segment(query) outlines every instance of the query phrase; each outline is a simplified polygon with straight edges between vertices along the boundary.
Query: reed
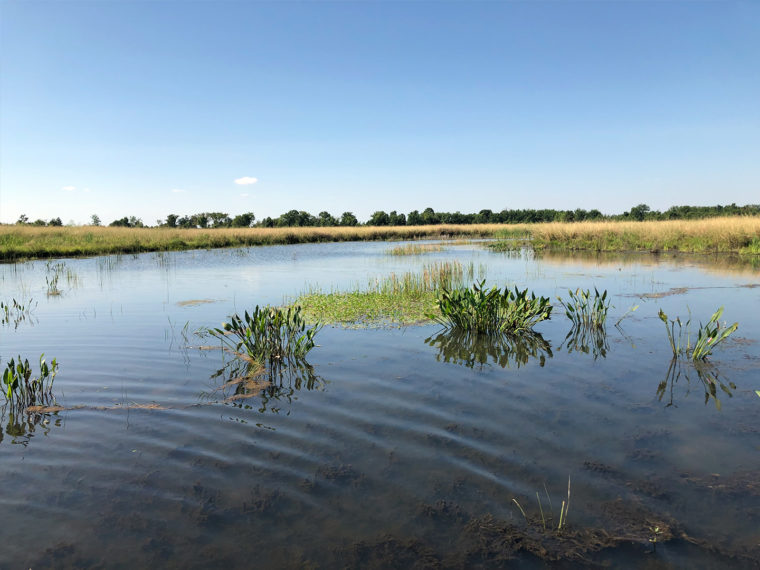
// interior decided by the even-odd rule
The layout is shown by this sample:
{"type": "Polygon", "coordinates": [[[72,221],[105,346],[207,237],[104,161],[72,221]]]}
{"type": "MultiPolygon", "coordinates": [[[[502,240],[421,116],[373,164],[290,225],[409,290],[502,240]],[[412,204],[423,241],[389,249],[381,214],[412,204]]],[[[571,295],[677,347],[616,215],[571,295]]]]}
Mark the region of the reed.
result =
{"type": "Polygon", "coordinates": [[[722,315],[724,308],[720,307],[710,318],[706,324],[700,323],[693,346],[690,327],[691,317],[683,323],[679,317],[672,321],[660,308],[658,315],[665,325],[668,338],[674,358],[683,355],[694,360],[706,360],[714,348],[728,338],[738,327],[738,322],[726,327],[718,321],[722,315]]]}
{"type": "Polygon", "coordinates": [[[393,256],[399,256],[420,255],[432,252],[442,251],[445,247],[441,244],[412,244],[401,245],[391,248],[387,252],[387,254],[393,256]]]}
{"type": "Polygon", "coordinates": [[[18,355],[18,361],[11,358],[3,373],[2,380],[4,387],[3,393],[7,402],[13,409],[22,410],[30,406],[47,406],[56,402],[52,392],[53,383],[58,371],[58,364],[54,358],[48,366],[42,354],[39,359],[40,373],[37,377],[32,378],[32,369],[28,359],[22,360],[18,355]]]}
{"type": "Polygon", "coordinates": [[[445,327],[487,335],[502,334],[513,334],[531,330],[538,322],[550,318],[552,307],[547,297],[537,297],[532,293],[528,295],[527,289],[521,291],[516,288],[512,291],[506,288],[502,291],[497,287],[486,289],[484,280],[468,289],[462,288],[452,289],[444,286],[437,295],[437,303],[440,315],[431,315],[431,318],[445,327]]]}
{"type": "Polygon", "coordinates": [[[564,223],[558,222],[513,226],[513,236],[518,236],[517,229],[524,229],[531,237],[526,241],[520,239],[495,243],[493,248],[503,250],[517,249],[527,246],[537,250],[584,250],[600,252],[605,251],[682,252],[707,253],[725,253],[730,252],[748,255],[760,255],[760,217],[741,217],[737,216],[694,220],[655,221],[641,222],[609,221],[564,223]]]}

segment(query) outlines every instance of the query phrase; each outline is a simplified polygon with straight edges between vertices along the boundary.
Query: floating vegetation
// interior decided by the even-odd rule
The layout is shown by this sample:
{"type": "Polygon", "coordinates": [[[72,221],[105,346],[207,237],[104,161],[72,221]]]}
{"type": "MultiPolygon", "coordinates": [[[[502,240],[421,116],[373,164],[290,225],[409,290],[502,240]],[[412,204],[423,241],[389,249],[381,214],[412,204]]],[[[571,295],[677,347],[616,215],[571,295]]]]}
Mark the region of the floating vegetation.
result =
{"type": "Polygon", "coordinates": [[[718,396],[718,388],[729,397],[733,397],[732,391],[737,388],[734,383],[722,377],[717,369],[710,364],[702,361],[695,361],[692,366],[687,364],[683,365],[677,358],[672,358],[665,378],[657,387],[657,395],[660,402],[668,393],[669,397],[666,407],[675,406],[675,393],[676,387],[681,379],[685,380],[685,396],[689,395],[691,382],[689,376],[690,369],[695,372],[704,390],[704,403],[707,404],[711,400],[715,403],[716,409],[721,410],[721,402],[718,396]]]}
{"type": "MultiPolygon", "coordinates": [[[[393,273],[385,277],[371,279],[365,287],[356,286],[352,291],[335,291],[327,293],[317,289],[313,289],[303,294],[296,299],[295,303],[303,307],[305,317],[311,322],[339,323],[344,325],[371,326],[391,323],[401,325],[412,324],[429,320],[430,314],[437,311],[435,291],[443,287],[458,287],[475,277],[476,267],[472,262],[465,266],[455,261],[425,264],[421,272],[409,272],[399,275],[393,273]]],[[[483,275],[486,270],[483,265],[477,268],[478,275],[483,275]]]]}
{"type": "Polygon", "coordinates": [[[0,301],[0,324],[5,325],[13,324],[15,330],[20,324],[27,320],[31,320],[31,314],[33,309],[37,306],[37,302],[30,298],[26,303],[20,303],[14,297],[10,303],[0,301]]]}
{"type": "Polygon", "coordinates": [[[478,366],[481,368],[490,362],[503,368],[507,368],[524,366],[533,360],[538,360],[539,365],[543,367],[547,359],[553,356],[550,343],[543,338],[540,334],[533,331],[526,331],[519,335],[504,334],[486,335],[455,329],[448,329],[426,339],[424,343],[439,350],[436,360],[444,362],[458,364],[471,368],[478,366]]]}
{"type": "Polygon", "coordinates": [[[683,323],[678,316],[675,320],[669,320],[668,316],[660,308],[659,317],[665,324],[669,342],[673,353],[673,357],[676,358],[682,355],[693,360],[705,360],[716,346],[721,343],[733,333],[738,327],[738,323],[729,326],[721,325],[719,320],[722,315],[724,308],[720,307],[710,318],[704,326],[701,322],[693,346],[690,329],[691,317],[683,323]]]}
{"type": "Polygon", "coordinates": [[[419,255],[427,253],[440,251],[444,250],[444,246],[438,243],[434,244],[418,244],[410,243],[412,244],[400,245],[392,248],[387,251],[388,255],[396,256],[419,255]]]}
{"type": "Polygon", "coordinates": [[[32,378],[32,369],[27,359],[21,360],[20,355],[17,362],[12,358],[8,363],[3,373],[2,379],[3,385],[3,394],[10,407],[15,410],[23,410],[30,406],[42,405],[48,406],[55,402],[52,390],[53,382],[58,370],[58,364],[54,358],[48,366],[42,354],[39,359],[40,373],[39,377],[32,378]]]}
{"type": "Polygon", "coordinates": [[[565,310],[565,314],[573,323],[573,327],[599,328],[604,327],[606,320],[608,311],[610,306],[610,302],[607,298],[607,289],[600,295],[595,286],[593,297],[590,290],[584,290],[578,289],[574,292],[571,290],[568,291],[569,299],[566,301],[559,297],[556,297],[565,310]]]}
{"type": "Polygon", "coordinates": [[[460,288],[456,289],[442,288],[437,297],[437,304],[441,315],[430,315],[430,318],[446,327],[483,334],[513,334],[531,330],[538,322],[550,318],[552,307],[547,297],[537,297],[532,292],[529,297],[527,289],[520,291],[515,287],[514,292],[506,288],[502,291],[497,287],[486,289],[484,280],[474,284],[471,289],[460,288]]]}
{"type": "Polygon", "coordinates": [[[256,362],[274,364],[302,358],[315,346],[314,337],[321,328],[321,324],[308,328],[306,322],[302,316],[300,306],[281,308],[267,306],[261,307],[257,305],[250,315],[247,310],[241,318],[236,314],[232,316],[229,323],[223,323],[222,328],[210,329],[209,334],[218,338],[235,353],[243,353],[256,362]]]}

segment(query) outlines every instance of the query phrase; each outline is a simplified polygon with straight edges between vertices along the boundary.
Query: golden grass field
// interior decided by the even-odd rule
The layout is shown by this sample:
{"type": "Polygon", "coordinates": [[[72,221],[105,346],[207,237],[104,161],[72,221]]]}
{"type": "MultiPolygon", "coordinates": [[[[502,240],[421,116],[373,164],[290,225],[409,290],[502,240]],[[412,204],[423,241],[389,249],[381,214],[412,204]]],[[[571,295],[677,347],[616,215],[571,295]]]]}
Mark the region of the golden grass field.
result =
{"type": "MultiPolygon", "coordinates": [[[[632,251],[760,254],[760,217],[722,217],[697,220],[634,222],[607,221],[595,222],[525,224],[508,225],[494,224],[378,227],[369,226],[341,227],[192,229],[97,227],[45,227],[14,225],[0,225],[0,260],[11,261],[16,259],[40,257],[57,257],[264,245],[337,241],[396,240],[461,236],[474,237],[511,237],[530,236],[529,244],[536,249],[604,251],[632,251]]],[[[504,241],[503,249],[514,247],[514,242],[504,241]]]]}
{"type": "MultiPolygon", "coordinates": [[[[523,231],[530,234],[530,245],[537,250],[629,251],[672,252],[760,254],[760,217],[723,217],[698,220],[650,221],[641,222],[611,221],[564,223],[550,223],[507,226],[516,233],[523,231]]],[[[498,249],[509,249],[521,245],[502,242],[498,249]]]]}
{"type": "Polygon", "coordinates": [[[485,225],[456,225],[377,227],[358,226],[354,227],[253,228],[195,229],[99,227],[93,226],[71,227],[46,227],[15,225],[0,225],[0,260],[9,261],[26,258],[79,256],[107,254],[181,250],[317,242],[344,241],[395,240],[457,236],[494,236],[499,231],[503,231],[504,226],[495,224],[485,225]]]}

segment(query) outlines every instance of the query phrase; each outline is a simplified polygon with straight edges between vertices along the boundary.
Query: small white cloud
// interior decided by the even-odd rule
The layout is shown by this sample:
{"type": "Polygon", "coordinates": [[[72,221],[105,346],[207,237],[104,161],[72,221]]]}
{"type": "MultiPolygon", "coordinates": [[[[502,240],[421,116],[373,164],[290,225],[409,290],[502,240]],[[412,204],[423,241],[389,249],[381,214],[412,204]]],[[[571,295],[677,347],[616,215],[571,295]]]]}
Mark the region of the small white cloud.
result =
{"type": "Polygon", "coordinates": [[[247,193],[241,193],[240,196],[243,197],[247,197],[250,195],[247,193]]]}
{"type": "Polygon", "coordinates": [[[83,192],[88,193],[90,192],[90,188],[85,188],[84,187],[83,192]]]}
{"type": "Polygon", "coordinates": [[[64,186],[63,188],[62,186],[62,190],[67,191],[73,191],[77,188],[74,186],[64,186]]]}
{"type": "Polygon", "coordinates": [[[172,189],[172,192],[175,193],[182,193],[186,191],[183,189],[172,189]]]}
{"type": "Polygon", "coordinates": [[[258,179],[254,177],[245,176],[234,180],[235,184],[242,185],[250,185],[254,184],[258,182],[258,179]]]}

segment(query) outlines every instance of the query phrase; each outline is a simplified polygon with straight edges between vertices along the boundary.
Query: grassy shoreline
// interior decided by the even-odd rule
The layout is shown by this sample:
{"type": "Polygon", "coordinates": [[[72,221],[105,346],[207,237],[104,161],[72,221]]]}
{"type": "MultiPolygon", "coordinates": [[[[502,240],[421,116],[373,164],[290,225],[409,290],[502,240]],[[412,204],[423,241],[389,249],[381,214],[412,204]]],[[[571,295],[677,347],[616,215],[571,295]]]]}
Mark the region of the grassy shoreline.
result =
{"type": "Polygon", "coordinates": [[[634,222],[606,221],[594,222],[522,224],[508,225],[498,224],[405,226],[254,228],[207,229],[84,227],[43,227],[10,225],[0,226],[0,263],[32,258],[71,257],[168,251],[321,242],[396,240],[425,238],[476,237],[509,238],[494,244],[494,249],[509,250],[527,246],[537,250],[649,252],[732,253],[747,255],[760,255],[760,217],[725,217],[696,220],[634,222]]]}
{"type": "Polygon", "coordinates": [[[206,230],[165,228],[128,228],[87,226],[83,227],[43,227],[10,225],[0,226],[0,261],[8,262],[23,259],[35,258],[72,257],[202,249],[322,242],[395,240],[465,236],[470,237],[496,237],[505,227],[496,223],[475,225],[444,225],[422,226],[372,227],[362,226],[348,227],[239,228],[211,229],[206,230]]]}
{"type": "Polygon", "coordinates": [[[531,225],[509,226],[517,231],[521,229],[530,235],[524,240],[501,241],[492,245],[495,250],[512,250],[527,246],[535,250],[613,252],[641,252],[734,253],[744,255],[760,255],[760,217],[726,217],[700,220],[691,220],[635,222],[606,221],[596,222],[561,223],[557,222],[531,225]]]}

